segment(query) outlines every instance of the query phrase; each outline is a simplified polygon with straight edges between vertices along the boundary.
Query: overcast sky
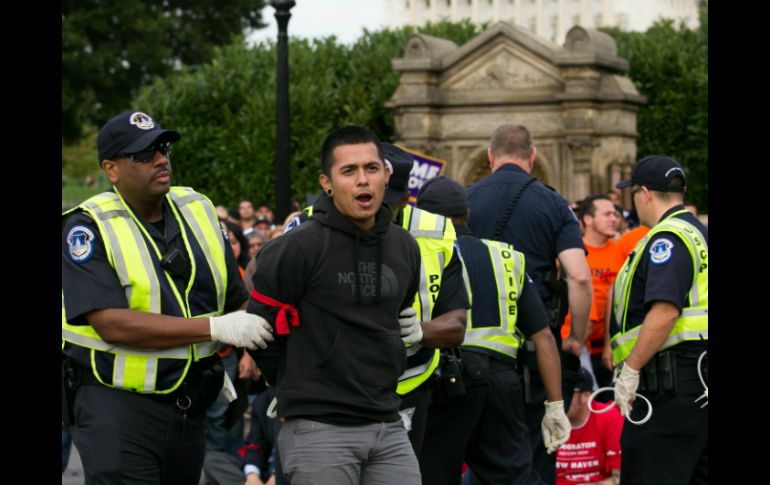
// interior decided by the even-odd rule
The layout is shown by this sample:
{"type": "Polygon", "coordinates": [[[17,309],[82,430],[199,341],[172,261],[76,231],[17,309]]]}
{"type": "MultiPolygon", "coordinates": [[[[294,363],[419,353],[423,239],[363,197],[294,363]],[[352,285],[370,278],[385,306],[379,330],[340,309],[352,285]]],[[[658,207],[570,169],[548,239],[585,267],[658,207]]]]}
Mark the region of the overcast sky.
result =
{"type": "MultiPolygon", "coordinates": [[[[296,0],[296,4],[291,10],[292,15],[288,25],[289,36],[296,36],[309,38],[336,35],[339,40],[344,43],[351,43],[360,37],[363,29],[378,30],[384,27],[385,21],[384,17],[385,13],[384,0],[296,0]]],[[[252,41],[258,41],[270,39],[277,40],[277,27],[274,15],[275,9],[268,5],[262,12],[263,20],[269,25],[265,28],[258,30],[248,38],[252,41]]]]}

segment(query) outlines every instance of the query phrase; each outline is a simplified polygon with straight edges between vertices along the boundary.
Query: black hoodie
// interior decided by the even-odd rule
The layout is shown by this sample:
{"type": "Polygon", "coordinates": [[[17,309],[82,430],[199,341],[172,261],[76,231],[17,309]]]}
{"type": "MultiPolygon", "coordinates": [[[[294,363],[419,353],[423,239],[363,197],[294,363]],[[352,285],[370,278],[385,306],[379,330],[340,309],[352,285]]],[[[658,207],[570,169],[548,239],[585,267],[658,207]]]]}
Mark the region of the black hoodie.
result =
{"type": "MultiPolygon", "coordinates": [[[[322,194],[314,205],[312,218],[295,229],[265,245],[257,257],[253,282],[255,291],[282,303],[294,305],[299,313],[300,326],[291,328],[290,335],[278,338],[267,349],[250,352],[269,382],[277,384],[278,414],[285,417],[299,417],[337,424],[356,424],[397,421],[400,398],[395,394],[398,378],[405,368],[405,348],[400,336],[398,313],[412,303],[419,284],[420,255],[417,243],[408,232],[391,223],[392,213],[384,204],[376,215],[375,226],[364,232],[337,211],[330,197],[322,194]]],[[[265,317],[274,327],[277,309],[251,299],[247,310],[265,317]]]]}

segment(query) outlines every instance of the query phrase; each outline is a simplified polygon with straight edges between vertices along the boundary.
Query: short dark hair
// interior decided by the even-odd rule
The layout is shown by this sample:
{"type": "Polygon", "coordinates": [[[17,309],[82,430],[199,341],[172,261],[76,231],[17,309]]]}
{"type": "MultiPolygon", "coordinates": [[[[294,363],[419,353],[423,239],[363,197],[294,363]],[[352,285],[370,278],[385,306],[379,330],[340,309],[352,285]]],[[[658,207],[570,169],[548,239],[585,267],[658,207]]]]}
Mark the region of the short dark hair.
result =
{"type": "Polygon", "coordinates": [[[322,172],[327,176],[331,176],[331,167],[334,161],[333,156],[334,149],[343,145],[350,145],[372,143],[376,146],[378,155],[381,161],[384,160],[384,151],[380,140],[372,131],[364,127],[355,125],[348,125],[334,131],[327,136],[323,143],[321,151],[321,164],[322,172]]]}
{"type": "Polygon", "coordinates": [[[587,215],[593,217],[595,216],[596,211],[596,207],[594,203],[597,200],[606,200],[611,202],[610,198],[605,194],[595,194],[585,197],[581,202],[579,206],[578,213],[578,218],[581,223],[583,222],[583,218],[587,215]]]}
{"type": "Polygon", "coordinates": [[[527,159],[533,151],[533,142],[530,134],[525,126],[513,124],[505,124],[500,126],[493,132],[490,144],[490,148],[494,157],[499,157],[503,155],[514,155],[522,159],[527,159]]]}

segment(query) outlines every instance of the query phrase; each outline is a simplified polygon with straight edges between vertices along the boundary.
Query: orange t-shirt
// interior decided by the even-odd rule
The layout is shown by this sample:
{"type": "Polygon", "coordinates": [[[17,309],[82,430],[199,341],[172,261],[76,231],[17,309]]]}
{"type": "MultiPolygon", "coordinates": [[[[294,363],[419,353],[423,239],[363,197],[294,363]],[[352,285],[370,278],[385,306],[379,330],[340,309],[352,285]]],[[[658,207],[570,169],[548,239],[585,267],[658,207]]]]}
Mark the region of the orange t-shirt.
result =
{"type": "Polygon", "coordinates": [[[638,242],[649,232],[650,228],[641,225],[623,234],[620,238],[617,243],[620,247],[621,250],[626,257],[631,253],[638,242]]]}
{"type": "MultiPolygon", "coordinates": [[[[593,297],[589,319],[593,322],[586,342],[601,341],[603,347],[604,331],[604,318],[607,302],[607,298],[610,286],[614,283],[617,273],[625,260],[626,256],[621,250],[619,244],[610,239],[604,247],[593,247],[583,241],[588,252],[587,262],[592,274],[593,297]]],[[[569,334],[572,315],[568,314],[565,320],[565,324],[562,328],[562,337],[566,338],[569,334]]],[[[601,347],[594,346],[592,353],[597,353],[601,351],[601,347]]]]}

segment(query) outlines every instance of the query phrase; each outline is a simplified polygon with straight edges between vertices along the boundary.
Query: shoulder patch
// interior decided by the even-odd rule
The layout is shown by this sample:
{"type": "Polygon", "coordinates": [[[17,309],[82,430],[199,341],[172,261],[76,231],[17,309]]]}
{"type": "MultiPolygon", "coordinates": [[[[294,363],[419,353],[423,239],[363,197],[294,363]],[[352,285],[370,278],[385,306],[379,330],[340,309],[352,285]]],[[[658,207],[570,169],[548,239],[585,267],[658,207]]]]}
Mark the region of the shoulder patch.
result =
{"type": "Polygon", "coordinates": [[[674,245],[671,240],[665,238],[661,238],[654,241],[649,250],[650,256],[650,262],[657,265],[666,264],[671,258],[674,245]]]}
{"type": "Polygon", "coordinates": [[[282,234],[285,234],[298,227],[307,219],[306,214],[303,219],[304,212],[303,214],[298,215],[291,219],[285,226],[283,230],[282,234]]]}
{"type": "Polygon", "coordinates": [[[68,233],[66,239],[68,246],[68,252],[71,260],[77,264],[83,263],[89,260],[93,254],[95,235],[91,229],[82,225],[78,225],[72,227],[68,233]]]}

